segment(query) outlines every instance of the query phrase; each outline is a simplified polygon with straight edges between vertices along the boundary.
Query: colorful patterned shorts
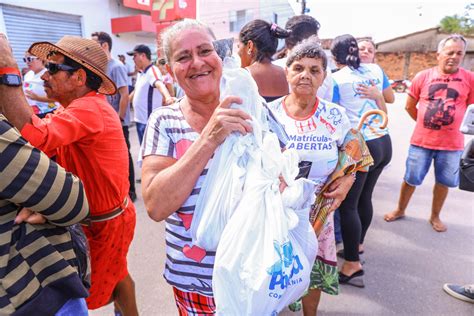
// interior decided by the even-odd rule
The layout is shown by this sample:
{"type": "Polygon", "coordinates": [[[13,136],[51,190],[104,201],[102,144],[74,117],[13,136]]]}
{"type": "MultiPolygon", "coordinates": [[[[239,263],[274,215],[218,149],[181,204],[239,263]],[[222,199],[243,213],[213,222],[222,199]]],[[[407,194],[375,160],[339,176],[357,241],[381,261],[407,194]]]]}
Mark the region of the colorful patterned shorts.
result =
{"type": "Polygon", "coordinates": [[[180,316],[192,316],[213,315],[216,313],[216,309],[215,304],[213,297],[204,296],[194,292],[185,292],[181,291],[174,287],[173,288],[176,303],[180,316]]]}

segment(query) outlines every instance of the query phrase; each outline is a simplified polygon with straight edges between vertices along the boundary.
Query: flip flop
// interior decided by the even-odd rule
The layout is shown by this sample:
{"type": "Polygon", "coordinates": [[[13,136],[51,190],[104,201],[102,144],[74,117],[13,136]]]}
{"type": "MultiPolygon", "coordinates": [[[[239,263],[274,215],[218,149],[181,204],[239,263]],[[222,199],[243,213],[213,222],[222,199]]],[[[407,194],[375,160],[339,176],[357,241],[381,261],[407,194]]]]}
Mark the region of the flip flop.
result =
{"type": "Polygon", "coordinates": [[[364,288],[365,286],[363,278],[364,272],[364,270],[360,270],[355,272],[351,275],[349,277],[341,272],[339,272],[339,283],[342,284],[346,284],[354,286],[360,288],[364,288]]]}

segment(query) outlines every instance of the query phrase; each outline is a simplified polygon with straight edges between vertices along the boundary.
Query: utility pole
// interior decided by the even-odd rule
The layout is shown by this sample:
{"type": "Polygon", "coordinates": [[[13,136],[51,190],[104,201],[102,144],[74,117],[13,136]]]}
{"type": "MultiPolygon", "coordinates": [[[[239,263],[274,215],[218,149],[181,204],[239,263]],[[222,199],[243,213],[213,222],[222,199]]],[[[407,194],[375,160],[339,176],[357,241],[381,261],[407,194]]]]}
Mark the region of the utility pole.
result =
{"type": "Polygon", "coordinates": [[[306,0],[301,0],[301,14],[305,14],[306,12],[306,0]]]}

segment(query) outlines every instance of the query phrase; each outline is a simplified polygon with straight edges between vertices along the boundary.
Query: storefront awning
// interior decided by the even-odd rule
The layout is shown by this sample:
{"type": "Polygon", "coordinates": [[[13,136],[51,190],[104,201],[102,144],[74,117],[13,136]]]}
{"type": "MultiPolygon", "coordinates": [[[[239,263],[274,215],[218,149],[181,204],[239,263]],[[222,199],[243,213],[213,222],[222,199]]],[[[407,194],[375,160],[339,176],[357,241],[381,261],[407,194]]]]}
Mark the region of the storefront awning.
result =
{"type": "Polygon", "coordinates": [[[115,18],[111,19],[112,34],[128,33],[132,32],[137,33],[151,33],[156,34],[156,24],[152,20],[151,16],[147,15],[134,15],[136,16],[131,16],[115,18]]]}

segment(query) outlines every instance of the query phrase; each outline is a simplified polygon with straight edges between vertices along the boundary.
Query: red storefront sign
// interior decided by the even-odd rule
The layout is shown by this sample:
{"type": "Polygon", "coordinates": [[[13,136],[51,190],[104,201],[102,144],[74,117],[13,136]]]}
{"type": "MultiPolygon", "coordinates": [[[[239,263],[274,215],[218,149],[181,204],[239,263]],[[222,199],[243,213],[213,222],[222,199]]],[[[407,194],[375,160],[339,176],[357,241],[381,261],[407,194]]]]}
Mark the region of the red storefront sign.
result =
{"type": "Polygon", "coordinates": [[[151,0],[123,0],[123,6],[125,7],[142,10],[145,11],[150,11],[150,6],[151,0]]]}
{"type": "Polygon", "coordinates": [[[186,18],[196,19],[196,0],[150,0],[150,8],[152,20],[155,22],[169,22],[179,20],[186,18]]]}

